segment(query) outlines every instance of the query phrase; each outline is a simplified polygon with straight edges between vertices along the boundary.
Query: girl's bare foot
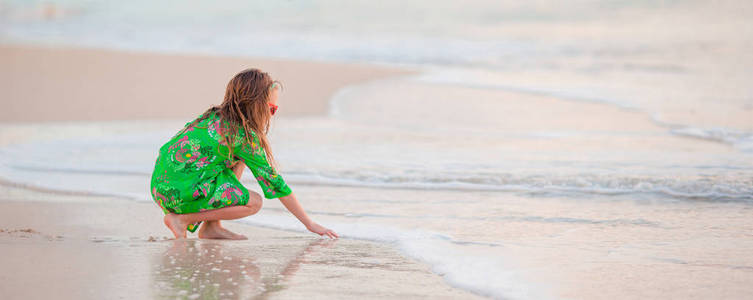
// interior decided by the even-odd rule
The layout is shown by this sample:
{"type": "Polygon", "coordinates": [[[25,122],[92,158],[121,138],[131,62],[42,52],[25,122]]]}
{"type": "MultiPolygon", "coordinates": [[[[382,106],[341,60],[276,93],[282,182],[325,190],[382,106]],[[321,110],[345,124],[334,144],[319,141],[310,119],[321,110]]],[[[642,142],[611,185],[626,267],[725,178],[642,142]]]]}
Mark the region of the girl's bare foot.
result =
{"type": "Polygon", "coordinates": [[[178,215],[173,213],[165,215],[163,220],[166,226],[171,230],[174,235],[176,239],[186,238],[187,226],[188,224],[182,223],[178,215]]]}
{"type": "Polygon", "coordinates": [[[198,237],[204,239],[223,239],[240,240],[244,240],[248,238],[243,235],[232,232],[222,227],[215,222],[212,223],[208,223],[201,227],[198,233],[198,237]]]}

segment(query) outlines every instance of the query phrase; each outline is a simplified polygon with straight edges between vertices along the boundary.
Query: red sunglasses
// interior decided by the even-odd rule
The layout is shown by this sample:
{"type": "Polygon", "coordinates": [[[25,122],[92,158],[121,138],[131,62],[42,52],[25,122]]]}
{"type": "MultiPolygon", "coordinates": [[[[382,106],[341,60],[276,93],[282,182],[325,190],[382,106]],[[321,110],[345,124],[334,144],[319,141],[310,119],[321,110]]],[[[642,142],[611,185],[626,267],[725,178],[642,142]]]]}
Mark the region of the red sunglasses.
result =
{"type": "Polygon", "coordinates": [[[278,108],[278,105],[272,104],[273,103],[268,103],[268,107],[269,105],[271,115],[274,115],[278,108]]]}

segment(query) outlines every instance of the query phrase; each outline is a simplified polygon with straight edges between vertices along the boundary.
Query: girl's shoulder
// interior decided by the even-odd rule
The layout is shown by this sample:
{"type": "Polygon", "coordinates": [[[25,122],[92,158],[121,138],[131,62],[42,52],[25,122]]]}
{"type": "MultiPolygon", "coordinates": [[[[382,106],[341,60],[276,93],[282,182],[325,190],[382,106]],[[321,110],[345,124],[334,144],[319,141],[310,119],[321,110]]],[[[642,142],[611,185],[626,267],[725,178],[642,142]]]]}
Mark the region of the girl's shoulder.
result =
{"type": "Polygon", "coordinates": [[[212,111],[209,112],[201,113],[194,118],[189,121],[184,125],[184,129],[189,129],[193,127],[195,127],[200,124],[206,124],[217,119],[217,117],[216,112],[212,111]]]}

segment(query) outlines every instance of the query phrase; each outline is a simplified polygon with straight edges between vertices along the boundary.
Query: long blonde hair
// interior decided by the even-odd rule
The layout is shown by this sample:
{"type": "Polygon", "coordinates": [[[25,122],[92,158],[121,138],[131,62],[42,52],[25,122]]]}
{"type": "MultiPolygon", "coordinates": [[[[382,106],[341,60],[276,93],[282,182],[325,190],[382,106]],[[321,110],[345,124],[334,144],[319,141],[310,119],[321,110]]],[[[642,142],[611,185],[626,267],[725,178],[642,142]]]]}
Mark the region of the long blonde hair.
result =
{"type": "Polygon", "coordinates": [[[229,150],[228,157],[233,158],[233,146],[240,126],[244,128],[246,143],[252,144],[252,131],[258,136],[261,146],[265,150],[268,161],[273,167],[277,167],[267,136],[270,126],[271,115],[268,103],[273,84],[281,84],[277,81],[273,80],[269,74],[258,69],[251,68],[242,71],[234,76],[227,85],[223,102],[219,105],[210,107],[195,122],[205,119],[211,112],[218,112],[221,122],[226,126],[221,126],[224,140],[229,150]]]}

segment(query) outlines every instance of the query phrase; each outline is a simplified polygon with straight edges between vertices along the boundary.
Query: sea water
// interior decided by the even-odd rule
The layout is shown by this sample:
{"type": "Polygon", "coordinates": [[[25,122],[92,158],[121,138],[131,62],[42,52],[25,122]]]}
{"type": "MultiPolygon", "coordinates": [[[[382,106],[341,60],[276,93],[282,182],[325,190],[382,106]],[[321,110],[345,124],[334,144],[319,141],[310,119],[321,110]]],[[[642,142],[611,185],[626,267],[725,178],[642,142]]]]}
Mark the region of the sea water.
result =
{"type": "MultiPolygon", "coordinates": [[[[313,219],[345,236],[394,244],[407,255],[428,263],[452,285],[489,297],[523,299],[560,298],[681,298],[709,296],[735,298],[750,292],[748,284],[753,278],[753,100],[750,82],[753,66],[753,6],[744,0],[707,3],[700,1],[481,1],[465,4],[448,1],[396,1],[260,2],[232,1],[222,5],[200,1],[160,2],[133,1],[120,3],[80,1],[45,2],[4,1],[0,7],[1,41],[101,47],[121,49],[275,57],[397,65],[421,71],[417,73],[345,87],[333,95],[327,115],[276,119],[271,136],[281,171],[313,219]]],[[[60,124],[58,138],[11,145],[0,148],[0,177],[21,184],[58,190],[119,196],[150,202],[148,183],[157,148],[187,121],[60,124]]],[[[302,226],[277,203],[267,202],[264,211],[239,221],[253,225],[302,231],[302,226]]],[[[27,125],[24,131],[47,130],[45,126],[27,125]]],[[[257,184],[246,176],[243,183],[258,190],[257,184]]]]}

